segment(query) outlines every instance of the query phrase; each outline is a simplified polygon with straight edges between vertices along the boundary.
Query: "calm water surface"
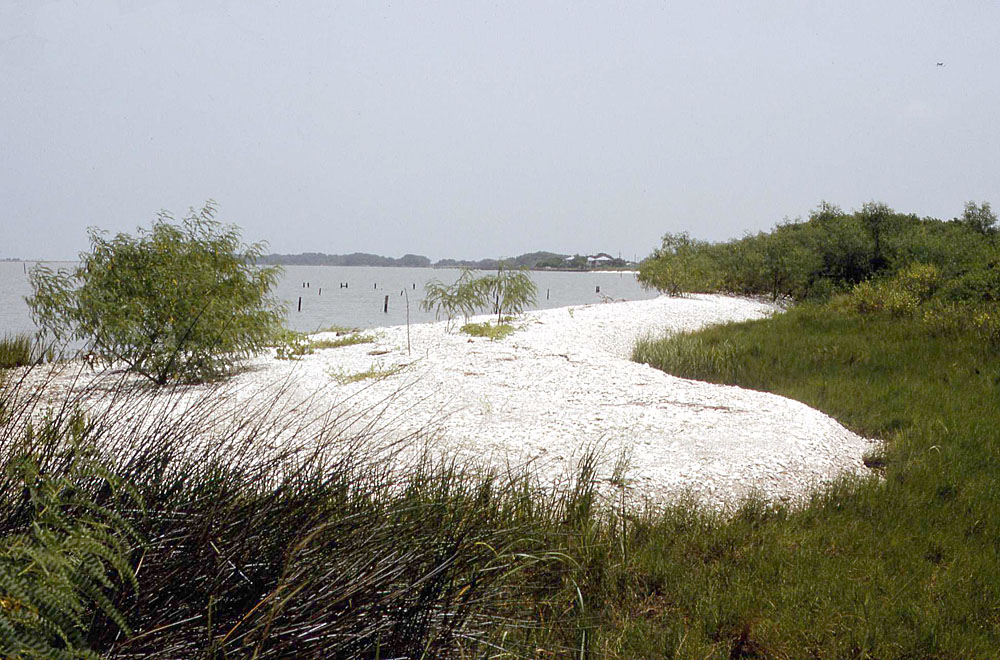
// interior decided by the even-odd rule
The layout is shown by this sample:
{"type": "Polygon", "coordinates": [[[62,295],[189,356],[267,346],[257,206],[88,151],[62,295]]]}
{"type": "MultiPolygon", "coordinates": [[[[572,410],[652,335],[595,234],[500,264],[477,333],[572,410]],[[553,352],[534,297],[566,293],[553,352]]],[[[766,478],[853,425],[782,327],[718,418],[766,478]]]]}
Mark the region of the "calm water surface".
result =
{"type": "MultiPolygon", "coordinates": [[[[458,269],[370,267],[288,266],[274,293],[287,305],[288,325],[295,330],[311,331],[332,325],[365,328],[406,324],[408,301],[410,323],[435,321],[433,312],[423,312],[419,308],[424,286],[429,280],[437,279],[447,284],[454,282],[461,273],[458,269]],[[387,295],[389,312],[383,312],[387,295]]],[[[538,288],[538,309],[602,302],[603,297],[632,300],[655,297],[656,292],[642,290],[633,273],[584,272],[540,272],[530,273],[538,288]]],[[[32,292],[26,272],[33,263],[0,262],[0,335],[21,332],[33,332],[35,328],[23,299],[32,292]]],[[[72,267],[72,263],[51,263],[53,267],[72,267]]]]}

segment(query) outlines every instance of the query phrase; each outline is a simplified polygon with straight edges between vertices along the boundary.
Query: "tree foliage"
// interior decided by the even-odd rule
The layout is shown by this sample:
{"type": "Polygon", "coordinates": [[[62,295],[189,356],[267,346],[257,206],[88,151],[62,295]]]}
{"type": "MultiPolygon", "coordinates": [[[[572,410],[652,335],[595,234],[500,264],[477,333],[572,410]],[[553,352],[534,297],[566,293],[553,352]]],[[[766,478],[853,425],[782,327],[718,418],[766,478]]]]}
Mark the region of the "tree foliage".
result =
{"type": "Polygon", "coordinates": [[[263,253],[263,243],[242,244],[238,227],[216,222],[216,205],[210,201],[199,211],[192,210],[178,226],[171,215],[162,211],[150,229],[140,229],[136,236],[120,233],[112,237],[94,228],[89,229],[90,251],[81,254],[77,268],[56,271],[39,264],[30,273],[33,295],[27,300],[36,324],[58,341],[83,340],[94,357],[108,364],[120,364],[160,385],[172,380],[198,382],[223,376],[241,359],[263,348],[283,317],[282,310],[269,295],[281,272],[278,267],[257,268],[257,261],[263,253]]]}
{"type": "Polygon", "coordinates": [[[996,242],[996,221],[988,203],[966,203],[964,215],[952,222],[899,213],[880,202],[869,202],[850,214],[825,201],[810,214],[809,220],[781,223],[772,230],[736,240],[715,244],[694,240],[686,234],[667,234],[660,247],[640,265],[639,281],[672,295],[687,292],[723,291],[740,294],[822,300],[834,294],[851,292],[860,283],[874,279],[889,279],[915,265],[933,266],[941,276],[935,295],[949,300],[1000,301],[1000,251],[996,242]]]}
{"type": "Polygon", "coordinates": [[[537,288],[526,268],[510,269],[501,260],[495,273],[477,277],[472,270],[464,269],[457,281],[450,285],[446,285],[435,279],[425,284],[425,296],[420,305],[424,311],[435,311],[437,319],[443,314],[449,322],[460,313],[466,321],[477,311],[487,310],[496,315],[498,324],[507,316],[518,315],[536,302],[537,288]]]}

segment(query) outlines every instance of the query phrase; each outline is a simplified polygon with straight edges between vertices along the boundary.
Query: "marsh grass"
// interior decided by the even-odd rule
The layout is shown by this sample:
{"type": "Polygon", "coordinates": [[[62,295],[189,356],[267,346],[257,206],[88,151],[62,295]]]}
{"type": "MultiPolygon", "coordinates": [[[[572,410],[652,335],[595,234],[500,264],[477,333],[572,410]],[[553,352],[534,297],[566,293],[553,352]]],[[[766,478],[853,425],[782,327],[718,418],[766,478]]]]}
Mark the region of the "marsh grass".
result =
{"type": "Polygon", "coordinates": [[[51,358],[51,351],[45,350],[29,334],[17,334],[13,335],[0,337],[0,369],[9,369],[27,366],[43,360],[51,358]]]}
{"type": "MultiPolygon", "coordinates": [[[[820,408],[860,434],[885,440],[884,447],[868,456],[877,478],[846,480],[816,493],[801,511],[750,503],[730,521],[691,517],[695,530],[676,529],[678,511],[654,517],[641,550],[648,557],[633,575],[641,581],[651,580],[645,595],[693,625],[683,627],[685,643],[709,648],[728,639],[730,657],[831,658],[992,658],[1000,644],[1000,556],[995,552],[1000,535],[1000,503],[995,496],[1000,469],[1000,358],[977,333],[957,331],[937,337],[920,324],[888,313],[862,315],[839,312],[828,306],[802,305],[772,319],[730,325],[641,344],[634,357],[678,376],[771,391],[820,408]]],[[[647,641],[667,634],[677,623],[645,621],[641,635],[647,641]]]]}

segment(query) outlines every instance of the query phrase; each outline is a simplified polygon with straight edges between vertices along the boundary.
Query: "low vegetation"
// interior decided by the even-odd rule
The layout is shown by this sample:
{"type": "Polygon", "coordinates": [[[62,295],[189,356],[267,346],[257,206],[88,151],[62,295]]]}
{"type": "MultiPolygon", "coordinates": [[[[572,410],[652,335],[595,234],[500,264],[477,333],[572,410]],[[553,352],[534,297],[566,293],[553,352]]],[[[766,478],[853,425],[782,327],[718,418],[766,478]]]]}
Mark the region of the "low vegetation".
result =
{"type": "Polygon", "coordinates": [[[34,347],[34,342],[30,336],[25,334],[0,337],[0,369],[6,369],[27,366],[33,363],[36,358],[36,351],[34,347]]]}
{"type": "Polygon", "coordinates": [[[484,337],[493,341],[502,339],[516,331],[514,326],[506,323],[502,324],[492,324],[488,322],[482,323],[466,323],[460,329],[461,332],[475,337],[484,337]]]}
{"type": "Polygon", "coordinates": [[[353,332],[331,339],[315,339],[310,342],[311,347],[316,350],[329,349],[361,344],[368,343],[374,343],[376,339],[373,334],[366,334],[358,332],[353,332]]]}
{"type": "Polygon", "coordinates": [[[353,372],[342,370],[335,370],[330,372],[331,377],[339,384],[344,385],[369,380],[380,380],[388,378],[401,372],[406,367],[403,365],[395,365],[385,366],[376,363],[371,365],[368,369],[358,372],[353,372]]]}

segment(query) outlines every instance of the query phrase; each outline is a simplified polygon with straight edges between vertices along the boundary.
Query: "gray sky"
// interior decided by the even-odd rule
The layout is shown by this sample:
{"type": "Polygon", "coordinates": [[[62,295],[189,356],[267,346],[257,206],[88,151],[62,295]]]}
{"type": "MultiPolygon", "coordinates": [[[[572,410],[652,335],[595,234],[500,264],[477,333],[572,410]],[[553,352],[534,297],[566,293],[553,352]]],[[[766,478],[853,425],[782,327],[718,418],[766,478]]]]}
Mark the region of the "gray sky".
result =
{"type": "Polygon", "coordinates": [[[770,227],[785,217],[804,216],[824,198],[849,210],[875,198],[901,211],[946,218],[959,214],[965,200],[1000,202],[1000,2],[444,2],[197,2],[0,0],[0,257],[70,258],[87,247],[86,226],[132,232],[164,207],[178,214],[213,197],[221,204],[221,219],[242,225],[246,240],[269,240],[272,252],[374,252],[395,257],[410,251],[436,259],[510,256],[532,250],[645,256],[668,230],[717,241],[770,227]]]}

